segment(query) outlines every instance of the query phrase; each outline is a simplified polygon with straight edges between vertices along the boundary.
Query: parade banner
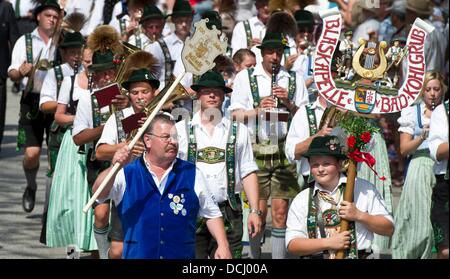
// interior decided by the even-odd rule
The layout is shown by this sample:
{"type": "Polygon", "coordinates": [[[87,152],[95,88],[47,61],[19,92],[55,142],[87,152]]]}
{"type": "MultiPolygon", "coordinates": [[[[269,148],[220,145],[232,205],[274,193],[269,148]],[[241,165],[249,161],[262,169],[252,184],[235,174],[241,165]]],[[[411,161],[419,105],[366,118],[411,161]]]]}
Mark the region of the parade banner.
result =
{"type": "MultiPolygon", "coordinates": [[[[385,52],[388,44],[382,40],[376,48],[377,42],[369,42],[357,37],[359,45],[357,51],[352,57],[352,69],[354,77],[347,79],[338,76],[332,70],[336,56],[335,52],[339,42],[343,21],[337,8],[324,11],[320,11],[320,15],[323,20],[323,28],[321,36],[317,44],[314,62],[314,80],[319,93],[333,105],[348,110],[367,114],[372,113],[381,114],[398,112],[414,103],[420,94],[423,84],[426,69],[424,52],[426,36],[435,28],[418,18],[415,20],[407,39],[404,53],[404,57],[407,61],[407,70],[402,86],[397,86],[388,79],[386,74],[389,69],[385,52]],[[361,60],[373,61],[371,67],[360,66],[361,60]],[[375,54],[378,54],[378,58],[374,58],[375,54]]],[[[400,61],[403,57],[398,61],[393,61],[393,65],[401,67],[400,61]]]]}

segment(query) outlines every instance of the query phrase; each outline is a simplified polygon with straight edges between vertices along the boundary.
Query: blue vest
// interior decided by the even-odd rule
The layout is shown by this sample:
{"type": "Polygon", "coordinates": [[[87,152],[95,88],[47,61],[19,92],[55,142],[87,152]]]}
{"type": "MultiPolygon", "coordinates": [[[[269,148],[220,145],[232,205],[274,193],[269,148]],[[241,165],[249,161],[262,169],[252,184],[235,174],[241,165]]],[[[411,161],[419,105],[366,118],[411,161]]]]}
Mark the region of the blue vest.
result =
{"type": "Polygon", "coordinates": [[[142,157],[125,167],[124,171],[126,182],[126,187],[123,198],[117,207],[118,213],[121,220],[124,234],[123,258],[156,259],[195,259],[195,238],[196,222],[199,209],[199,200],[194,190],[196,168],[194,164],[177,158],[172,170],[169,174],[166,186],[162,196],[160,193],[151,175],[147,169],[142,157]]]}

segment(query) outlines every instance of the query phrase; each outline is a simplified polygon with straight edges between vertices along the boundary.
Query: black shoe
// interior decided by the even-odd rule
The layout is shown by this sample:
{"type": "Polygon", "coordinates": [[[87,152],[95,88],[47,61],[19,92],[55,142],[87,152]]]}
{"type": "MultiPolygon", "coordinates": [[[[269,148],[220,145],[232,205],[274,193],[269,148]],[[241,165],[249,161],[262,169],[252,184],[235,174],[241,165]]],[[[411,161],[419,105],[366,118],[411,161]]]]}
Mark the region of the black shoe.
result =
{"type": "Polygon", "coordinates": [[[34,209],[35,201],[36,190],[30,189],[32,188],[27,187],[24,192],[22,202],[23,210],[28,213],[29,213],[34,209]]]}

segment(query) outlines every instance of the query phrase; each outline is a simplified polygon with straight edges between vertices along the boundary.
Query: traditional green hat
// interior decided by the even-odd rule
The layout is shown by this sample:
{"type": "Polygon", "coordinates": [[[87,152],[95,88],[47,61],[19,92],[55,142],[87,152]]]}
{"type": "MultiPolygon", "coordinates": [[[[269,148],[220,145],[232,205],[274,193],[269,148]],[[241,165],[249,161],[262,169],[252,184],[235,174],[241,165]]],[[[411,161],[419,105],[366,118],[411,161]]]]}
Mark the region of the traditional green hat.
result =
{"type": "Polygon", "coordinates": [[[314,26],[314,18],[313,14],[309,11],[305,10],[297,10],[294,15],[297,25],[297,27],[302,28],[306,28],[311,31],[313,30],[314,26]]]}
{"type": "Polygon", "coordinates": [[[320,136],[314,138],[311,143],[306,153],[301,156],[308,158],[315,156],[330,156],[335,157],[339,159],[345,159],[348,157],[342,152],[339,139],[335,136],[320,136]]]}
{"type": "Polygon", "coordinates": [[[352,36],[353,35],[353,31],[351,30],[347,30],[344,34],[344,36],[352,36]]]}
{"type": "Polygon", "coordinates": [[[44,10],[48,8],[52,8],[58,11],[59,12],[61,11],[61,7],[60,6],[56,0],[46,0],[44,3],[34,9],[33,14],[35,18],[36,18],[38,14],[42,12],[44,10]]]}
{"type": "Polygon", "coordinates": [[[129,90],[131,83],[140,82],[147,82],[155,89],[159,88],[160,83],[158,79],[157,79],[150,73],[148,69],[144,68],[142,68],[133,71],[127,81],[123,82],[121,85],[125,89],[129,90]]]}
{"type": "Polygon", "coordinates": [[[232,90],[231,88],[225,86],[225,82],[223,76],[220,74],[214,71],[210,70],[203,74],[199,79],[196,84],[191,85],[191,90],[198,91],[203,87],[221,88],[225,93],[229,93],[233,91],[232,90]]]}
{"type": "Polygon", "coordinates": [[[207,11],[203,13],[202,18],[203,19],[208,18],[209,21],[206,24],[207,28],[212,29],[213,24],[216,28],[218,30],[222,30],[222,24],[220,16],[218,12],[216,11],[207,11]]]}
{"type": "Polygon", "coordinates": [[[256,47],[261,49],[266,48],[274,49],[278,48],[282,48],[284,49],[289,48],[287,40],[281,33],[275,32],[267,32],[263,40],[261,45],[256,47]]]}
{"type": "Polygon", "coordinates": [[[118,64],[114,63],[115,58],[114,57],[114,53],[110,50],[106,51],[108,52],[103,52],[97,51],[93,53],[92,62],[92,64],[87,69],[91,72],[98,72],[103,71],[117,67],[118,64]]]}
{"type": "Polygon", "coordinates": [[[59,44],[59,47],[64,49],[65,48],[80,48],[84,46],[85,41],[81,33],[79,32],[66,32],[63,39],[62,43],[59,44]]]}
{"type": "Polygon", "coordinates": [[[392,40],[392,43],[396,41],[403,42],[404,44],[407,40],[405,37],[401,36],[396,36],[398,37],[394,37],[392,40]]]}
{"type": "Polygon", "coordinates": [[[161,10],[155,5],[153,4],[149,4],[144,7],[143,13],[142,17],[140,21],[141,24],[147,20],[152,19],[164,19],[164,15],[163,15],[161,10]]]}
{"type": "Polygon", "coordinates": [[[175,5],[174,3],[172,14],[167,15],[166,17],[170,17],[168,16],[174,17],[189,16],[193,16],[194,12],[189,2],[190,1],[182,0],[176,0],[175,5]]]}

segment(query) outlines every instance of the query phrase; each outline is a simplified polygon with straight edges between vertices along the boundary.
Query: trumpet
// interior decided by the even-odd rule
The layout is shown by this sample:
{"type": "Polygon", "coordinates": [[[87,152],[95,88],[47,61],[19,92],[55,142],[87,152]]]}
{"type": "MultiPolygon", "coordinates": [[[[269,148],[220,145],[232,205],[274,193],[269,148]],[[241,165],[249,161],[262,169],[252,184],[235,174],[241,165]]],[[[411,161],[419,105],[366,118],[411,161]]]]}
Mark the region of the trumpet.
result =
{"type": "Polygon", "coordinates": [[[35,76],[37,70],[46,71],[51,68],[51,63],[47,60],[49,59],[40,59],[43,49],[42,51],[42,48],[37,57],[35,65],[33,66],[26,84],[24,92],[24,97],[33,89],[35,76]]]}

